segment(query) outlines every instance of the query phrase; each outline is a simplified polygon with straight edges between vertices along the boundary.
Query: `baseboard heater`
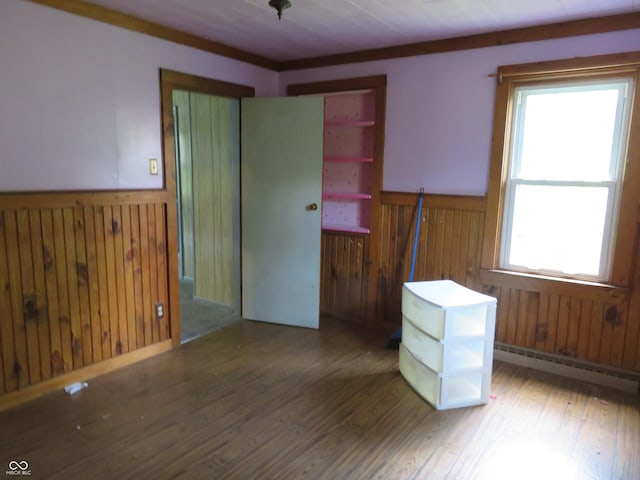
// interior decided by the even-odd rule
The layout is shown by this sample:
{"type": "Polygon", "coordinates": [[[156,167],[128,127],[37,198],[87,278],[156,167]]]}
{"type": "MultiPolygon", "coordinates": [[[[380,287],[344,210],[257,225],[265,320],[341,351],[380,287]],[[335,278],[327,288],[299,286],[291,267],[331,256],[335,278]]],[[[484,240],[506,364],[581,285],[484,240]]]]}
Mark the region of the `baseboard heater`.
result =
{"type": "Polygon", "coordinates": [[[494,359],[509,363],[579,380],[634,393],[640,393],[640,373],[613,367],[608,367],[588,362],[573,359],[558,355],[545,353],[521,347],[495,342],[494,349],[494,359]]]}

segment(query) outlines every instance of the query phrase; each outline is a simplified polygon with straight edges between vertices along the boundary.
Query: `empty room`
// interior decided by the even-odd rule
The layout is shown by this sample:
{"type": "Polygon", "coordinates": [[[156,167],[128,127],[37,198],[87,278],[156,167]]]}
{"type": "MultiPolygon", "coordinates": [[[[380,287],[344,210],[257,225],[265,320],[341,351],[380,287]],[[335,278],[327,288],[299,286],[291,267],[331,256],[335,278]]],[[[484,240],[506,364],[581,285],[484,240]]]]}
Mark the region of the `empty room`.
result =
{"type": "Polygon", "coordinates": [[[294,479],[637,480],[640,476],[640,6],[639,0],[406,0],[0,0],[0,475],[52,479],[75,478],[294,479]]]}

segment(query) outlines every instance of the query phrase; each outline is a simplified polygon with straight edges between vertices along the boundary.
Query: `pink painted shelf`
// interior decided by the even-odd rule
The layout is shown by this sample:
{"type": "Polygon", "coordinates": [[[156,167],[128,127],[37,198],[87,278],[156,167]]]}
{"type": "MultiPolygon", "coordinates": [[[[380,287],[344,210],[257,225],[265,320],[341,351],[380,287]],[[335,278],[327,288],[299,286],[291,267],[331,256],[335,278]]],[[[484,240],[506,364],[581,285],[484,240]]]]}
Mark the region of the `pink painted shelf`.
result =
{"type": "Polygon", "coordinates": [[[332,156],[328,156],[323,159],[327,162],[345,162],[368,163],[373,163],[373,157],[342,157],[332,156]]]}
{"type": "Polygon", "coordinates": [[[370,234],[370,229],[365,227],[357,226],[350,226],[338,224],[324,223],[323,222],[322,227],[323,230],[327,230],[345,232],[365,234],[370,234]]]}
{"type": "Polygon", "coordinates": [[[364,90],[355,92],[345,92],[325,97],[323,183],[322,229],[331,231],[364,234],[370,234],[371,212],[371,194],[366,192],[371,192],[374,157],[374,141],[375,129],[370,127],[375,126],[375,99],[372,92],[364,90]]]}
{"type": "Polygon", "coordinates": [[[323,192],[323,198],[334,198],[357,199],[365,199],[363,200],[371,199],[371,194],[361,193],[336,192],[323,192]]]}

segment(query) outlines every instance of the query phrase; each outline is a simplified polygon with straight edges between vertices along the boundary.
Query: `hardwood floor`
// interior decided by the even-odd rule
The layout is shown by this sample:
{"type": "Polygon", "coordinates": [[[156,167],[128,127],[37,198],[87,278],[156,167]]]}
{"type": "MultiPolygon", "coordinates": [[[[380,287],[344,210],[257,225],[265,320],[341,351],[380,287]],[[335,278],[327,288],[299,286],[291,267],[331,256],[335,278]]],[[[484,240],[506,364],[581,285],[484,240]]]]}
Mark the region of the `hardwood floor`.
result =
{"type": "Polygon", "coordinates": [[[319,331],[240,321],[174,351],[92,380],[88,388],[71,397],[58,392],[0,414],[0,462],[28,460],[32,478],[87,479],[135,478],[242,479],[476,479],[482,480],[521,479],[640,479],[640,411],[639,396],[568,380],[503,363],[495,363],[491,402],[486,406],[443,411],[434,410],[412,391],[397,371],[397,351],[383,350],[384,339],[365,336],[346,325],[323,319],[319,331]]]}

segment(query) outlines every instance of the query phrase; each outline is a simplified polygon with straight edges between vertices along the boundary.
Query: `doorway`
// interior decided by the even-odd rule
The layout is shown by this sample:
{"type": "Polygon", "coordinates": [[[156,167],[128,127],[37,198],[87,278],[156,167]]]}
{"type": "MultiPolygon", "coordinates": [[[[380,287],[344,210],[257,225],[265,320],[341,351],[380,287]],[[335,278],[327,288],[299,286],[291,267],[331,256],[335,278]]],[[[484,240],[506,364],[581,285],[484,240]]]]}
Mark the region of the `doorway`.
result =
{"type": "Polygon", "coordinates": [[[185,342],[220,328],[239,318],[240,314],[239,241],[239,103],[236,99],[176,89],[173,93],[174,124],[176,139],[176,182],[178,206],[178,246],[180,281],[181,341],[185,342]]]}
{"type": "Polygon", "coordinates": [[[172,92],[174,122],[176,189],[178,229],[178,262],[181,320],[180,337],[182,344],[218,329],[240,318],[240,278],[239,135],[239,99],[177,89],[172,92]]]}
{"type": "MultiPolygon", "coordinates": [[[[290,138],[284,143],[279,129],[266,137],[271,143],[256,142],[258,165],[267,168],[267,172],[255,179],[254,188],[242,187],[243,222],[250,223],[251,229],[242,224],[242,295],[234,296],[234,300],[242,298],[242,313],[249,312],[251,319],[276,323],[298,324],[312,315],[305,310],[313,310],[317,329],[318,302],[303,301],[304,296],[295,294],[297,290],[307,290],[318,297],[320,244],[303,240],[315,229],[320,234],[320,212],[317,206],[321,201],[322,125],[322,101],[316,98],[299,101],[289,98],[274,99],[264,99],[260,102],[243,101],[243,107],[267,102],[266,108],[258,108],[254,115],[247,116],[243,108],[243,140],[256,139],[266,126],[286,124],[290,136],[297,139],[307,132],[313,132],[318,141],[304,141],[294,148],[290,138]],[[293,287],[288,288],[290,284],[277,279],[296,279],[292,272],[307,271],[312,266],[318,271],[312,280],[294,281],[293,287]],[[293,154],[294,158],[277,153],[264,156],[266,145],[275,143],[278,148],[293,154]],[[315,173],[310,181],[302,172],[301,164],[313,163],[315,173]],[[317,103],[317,115],[309,116],[301,104],[317,103]],[[317,220],[317,228],[303,228],[308,223],[297,219],[300,214],[305,218],[317,220]],[[293,189],[305,194],[294,202],[285,194],[293,189]],[[257,220],[251,222],[247,207],[254,204],[257,208],[257,220]],[[274,248],[267,248],[265,240],[279,237],[274,248]],[[264,206],[278,207],[274,214],[264,215],[264,206]],[[286,214],[284,207],[293,208],[295,215],[286,214]],[[317,182],[317,189],[309,188],[309,181],[317,182]],[[255,123],[244,124],[252,116],[255,123]],[[269,175],[279,182],[267,180],[269,175]],[[310,144],[319,146],[310,151],[310,144]]],[[[179,272],[189,268],[184,262],[188,256],[185,240],[189,235],[181,232],[182,246],[178,256],[178,209],[185,218],[185,212],[177,197],[178,187],[182,189],[175,147],[181,134],[173,116],[173,93],[182,90],[189,93],[192,155],[195,150],[194,118],[199,116],[192,98],[202,93],[222,97],[237,98],[254,96],[254,89],[179,73],[161,70],[163,121],[165,190],[174,200],[167,203],[167,243],[169,251],[170,321],[174,346],[181,344],[177,334],[180,330],[180,279],[189,276],[179,272]]],[[[198,259],[198,245],[211,247],[212,235],[205,235],[199,244],[195,237],[198,233],[196,210],[197,181],[205,177],[195,170],[191,172],[193,193],[194,251],[193,293],[182,295],[206,302],[212,298],[199,293],[204,278],[210,279],[217,274],[218,266],[204,264],[215,256],[210,251],[198,259]],[[206,271],[206,278],[199,274],[198,269],[206,271]]],[[[243,143],[243,182],[258,170],[246,167],[251,164],[246,155],[250,144],[243,143]]],[[[209,208],[203,208],[205,215],[211,215],[217,202],[213,200],[213,191],[206,198],[209,208]]],[[[220,117],[209,112],[202,115],[211,119],[220,117]]],[[[234,241],[232,247],[239,248],[239,242],[234,241]]],[[[210,141],[206,149],[214,149],[210,141]]],[[[213,302],[220,303],[215,296],[213,302]]],[[[211,136],[210,127],[206,134],[211,136]]]]}

